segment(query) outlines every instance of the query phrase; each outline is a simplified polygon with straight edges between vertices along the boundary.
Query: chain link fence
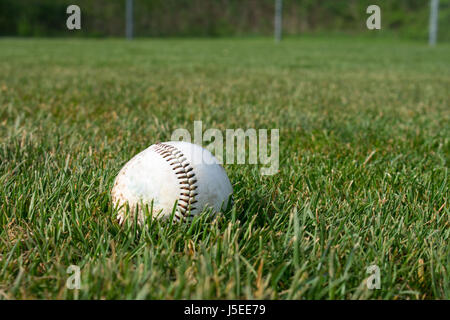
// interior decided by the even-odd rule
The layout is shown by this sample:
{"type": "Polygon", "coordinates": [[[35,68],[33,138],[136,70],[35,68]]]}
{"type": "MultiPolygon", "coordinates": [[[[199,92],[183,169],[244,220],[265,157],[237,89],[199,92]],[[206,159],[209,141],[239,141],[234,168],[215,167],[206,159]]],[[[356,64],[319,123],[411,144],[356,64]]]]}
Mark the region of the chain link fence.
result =
{"type": "MultiPolygon", "coordinates": [[[[134,36],[139,37],[171,36],[182,37],[221,37],[232,36],[273,35],[274,25],[275,0],[134,0],[134,36]]],[[[430,5],[428,0],[347,0],[343,1],[329,0],[283,0],[283,35],[296,35],[308,33],[319,33],[340,32],[352,34],[366,32],[365,22],[367,18],[366,9],[370,4],[380,5],[382,12],[382,33],[387,34],[391,33],[410,38],[426,39],[428,35],[428,24],[430,5]]],[[[0,0],[0,36],[60,36],[121,37],[125,36],[125,0],[0,0]],[[71,3],[80,6],[82,14],[82,29],[76,33],[67,31],[65,27],[66,9],[71,3]]],[[[450,0],[440,0],[438,41],[450,41],[450,0]]]]}

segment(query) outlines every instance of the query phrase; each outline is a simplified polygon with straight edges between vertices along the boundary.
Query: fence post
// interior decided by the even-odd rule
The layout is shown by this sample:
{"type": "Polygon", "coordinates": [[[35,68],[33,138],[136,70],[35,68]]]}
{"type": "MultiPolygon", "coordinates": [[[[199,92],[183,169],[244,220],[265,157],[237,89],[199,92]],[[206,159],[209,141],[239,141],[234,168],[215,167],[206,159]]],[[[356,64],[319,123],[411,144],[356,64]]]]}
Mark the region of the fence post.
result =
{"type": "Polygon", "coordinates": [[[430,47],[435,45],[437,40],[438,20],[438,14],[439,0],[431,0],[430,5],[430,11],[429,32],[429,43],[430,47]]]}
{"type": "Polygon", "coordinates": [[[274,29],[275,27],[274,33],[275,37],[275,41],[278,42],[281,40],[282,34],[282,0],[275,0],[275,12],[274,29]]]}
{"type": "Polygon", "coordinates": [[[133,38],[133,0],[126,0],[126,38],[130,40],[133,38]]]}

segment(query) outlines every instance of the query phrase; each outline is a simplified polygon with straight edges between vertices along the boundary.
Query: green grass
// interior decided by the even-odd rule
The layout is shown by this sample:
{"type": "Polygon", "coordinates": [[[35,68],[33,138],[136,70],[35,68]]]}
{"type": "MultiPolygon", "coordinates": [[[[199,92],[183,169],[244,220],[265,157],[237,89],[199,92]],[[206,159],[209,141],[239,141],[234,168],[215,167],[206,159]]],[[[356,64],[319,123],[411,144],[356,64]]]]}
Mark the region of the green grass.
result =
{"type": "Polygon", "coordinates": [[[0,40],[0,297],[7,299],[160,299],[202,298],[214,299],[342,299],[359,298],[382,299],[450,299],[449,138],[450,44],[429,48],[425,44],[384,39],[306,37],[288,39],[276,46],[271,39],[173,40],[0,40]],[[204,129],[280,128],[280,172],[272,176],[261,176],[257,165],[225,165],[235,192],[235,206],[212,224],[202,217],[189,226],[154,222],[138,234],[132,224],[121,229],[115,221],[109,193],[118,170],[134,155],[157,141],[167,141],[175,128],[188,128],[192,133],[194,120],[202,120],[204,129]],[[73,263],[81,267],[82,290],[77,291],[66,289],[67,267],[73,263]],[[381,270],[381,290],[368,290],[365,284],[366,269],[375,263],[381,270]]]}

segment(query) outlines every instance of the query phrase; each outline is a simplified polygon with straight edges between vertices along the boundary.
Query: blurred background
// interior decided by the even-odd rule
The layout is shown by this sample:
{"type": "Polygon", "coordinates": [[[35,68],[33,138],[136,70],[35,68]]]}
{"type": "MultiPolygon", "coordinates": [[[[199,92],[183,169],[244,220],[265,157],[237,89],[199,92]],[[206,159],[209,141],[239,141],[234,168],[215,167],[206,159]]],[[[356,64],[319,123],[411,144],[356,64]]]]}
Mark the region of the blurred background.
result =
{"type": "MultiPolygon", "coordinates": [[[[275,0],[133,0],[134,24],[134,37],[216,37],[273,35],[274,24],[275,0]]],[[[430,0],[421,0],[282,0],[283,35],[293,35],[327,33],[346,33],[351,34],[368,33],[365,23],[368,16],[365,9],[372,4],[381,6],[382,29],[376,32],[370,32],[371,36],[391,35],[414,39],[427,39],[430,13],[430,0]]],[[[76,37],[124,37],[126,28],[125,23],[126,0],[0,0],[0,36],[47,37],[71,36],[76,37]],[[82,12],[82,30],[74,32],[66,29],[66,7],[71,4],[79,5],[82,12]]],[[[438,39],[444,41],[450,41],[450,0],[439,0],[438,39]]]]}

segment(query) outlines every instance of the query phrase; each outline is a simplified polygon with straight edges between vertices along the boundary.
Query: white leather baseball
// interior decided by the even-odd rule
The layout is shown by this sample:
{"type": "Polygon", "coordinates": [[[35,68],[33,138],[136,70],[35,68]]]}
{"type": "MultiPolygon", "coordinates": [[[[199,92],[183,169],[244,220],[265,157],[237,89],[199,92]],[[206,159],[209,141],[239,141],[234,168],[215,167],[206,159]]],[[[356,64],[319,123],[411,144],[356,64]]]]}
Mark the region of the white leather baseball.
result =
{"type": "Polygon", "coordinates": [[[233,190],[227,175],[224,169],[216,158],[207,150],[197,145],[179,141],[156,143],[133,157],[120,171],[115,180],[111,194],[113,203],[118,210],[117,219],[121,225],[127,217],[132,217],[137,208],[138,216],[138,222],[142,223],[144,216],[144,208],[148,205],[148,212],[152,212],[153,217],[160,218],[170,218],[176,205],[174,220],[190,220],[207,208],[211,208],[214,213],[220,212],[228,203],[231,198],[233,190]]]}

